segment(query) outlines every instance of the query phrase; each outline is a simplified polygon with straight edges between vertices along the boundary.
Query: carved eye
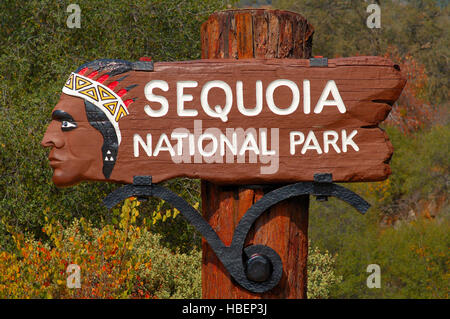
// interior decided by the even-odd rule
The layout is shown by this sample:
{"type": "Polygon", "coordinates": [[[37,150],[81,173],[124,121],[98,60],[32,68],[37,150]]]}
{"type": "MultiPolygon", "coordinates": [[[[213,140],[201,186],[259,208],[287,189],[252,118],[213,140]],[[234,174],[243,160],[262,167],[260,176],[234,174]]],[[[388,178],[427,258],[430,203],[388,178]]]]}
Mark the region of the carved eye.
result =
{"type": "Polygon", "coordinates": [[[77,128],[77,127],[76,123],[71,122],[67,121],[62,121],[61,128],[64,131],[69,131],[73,129],[77,128]]]}

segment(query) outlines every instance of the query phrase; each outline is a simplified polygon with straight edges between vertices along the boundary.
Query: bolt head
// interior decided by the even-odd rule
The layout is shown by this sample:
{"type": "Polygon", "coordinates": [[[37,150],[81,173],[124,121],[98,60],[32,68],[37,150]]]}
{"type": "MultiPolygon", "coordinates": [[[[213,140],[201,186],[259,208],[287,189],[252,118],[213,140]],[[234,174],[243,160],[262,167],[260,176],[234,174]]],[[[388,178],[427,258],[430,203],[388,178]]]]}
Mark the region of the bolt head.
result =
{"type": "Polygon", "coordinates": [[[263,282],[269,279],[271,275],[272,271],[272,264],[269,259],[265,256],[260,254],[253,254],[247,261],[246,275],[249,280],[257,282],[263,282]]]}

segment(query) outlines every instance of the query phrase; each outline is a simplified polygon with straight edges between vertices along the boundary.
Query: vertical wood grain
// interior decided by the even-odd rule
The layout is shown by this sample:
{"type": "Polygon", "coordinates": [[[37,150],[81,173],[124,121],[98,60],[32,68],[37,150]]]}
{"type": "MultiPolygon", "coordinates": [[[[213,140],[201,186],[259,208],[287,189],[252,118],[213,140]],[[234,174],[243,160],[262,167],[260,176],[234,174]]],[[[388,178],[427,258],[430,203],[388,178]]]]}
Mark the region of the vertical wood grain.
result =
{"type": "MultiPolygon", "coordinates": [[[[265,212],[254,224],[247,237],[245,245],[262,244],[273,248],[281,257],[283,264],[283,273],[280,283],[270,291],[263,294],[251,293],[235,283],[209,246],[206,241],[202,242],[203,253],[202,260],[202,298],[258,299],[263,298],[306,298],[307,262],[308,240],[307,236],[309,196],[300,196],[282,202],[265,212]]],[[[276,10],[244,10],[231,10],[215,13],[201,27],[202,47],[202,58],[216,59],[223,58],[309,58],[311,53],[313,28],[302,16],[294,13],[276,10]]],[[[230,245],[235,228],[246,211],[271,188],[248,188],[240,186],[230,186],[222,187],[206,181],[202,181],[202,214],[226,245],[230,245]]]]}
{"type": "Polygon", "coordinates": [[[309,58],[311,54],[314,29],[303,16],[292,12],[276,10],[250,9],[230,10],[214,13],[209,18],[201,27],[202,50],[202,58],[208,59],[231,58],[239,59],[252,58],[309,58]]]}

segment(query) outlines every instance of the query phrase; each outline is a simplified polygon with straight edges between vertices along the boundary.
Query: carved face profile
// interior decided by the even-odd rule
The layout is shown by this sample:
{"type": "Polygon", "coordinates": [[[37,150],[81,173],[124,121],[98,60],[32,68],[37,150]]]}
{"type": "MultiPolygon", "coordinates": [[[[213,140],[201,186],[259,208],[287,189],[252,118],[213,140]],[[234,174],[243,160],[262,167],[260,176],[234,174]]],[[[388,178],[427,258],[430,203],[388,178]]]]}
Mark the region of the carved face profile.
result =
{"type": "Polygon", "coordinates": [[[102,155],[101,150],[103,142],[101,134],[89,124],[83,104],[84,101],[78,98],[67,95],[63,93],[60,100],[52,112],[52,121],[48,127],[41,144],[45,147],[51,147],[49,155],[50,166],[53,168],[53,182],[58,186],[67,186],[75,184],[89,177],[98,180],[102,180],[102,155]]]}
{"type": "Polygon", "coordinates": [[[52,120],[48,127],[41,143],[42,146],[51,148],[49,155],[50,164],[53,169],[53,182],[58,186],[68,186],[76,184],[84,180],[106,180],[110,178],[116,162],[121,136],[118,123],[121,118],[129,114],[128,107],[135,99],[121,100],[123,96],[137,85],[132,85],[125,88],[121,88],[120,82],[127,77],[126,73],[132,70],[133,64],[127,61],[119,60],[97,60],[81,66],[76,72],[71,74],[63,89],[60,100],[55,107],[52,113],[52,120]]]}

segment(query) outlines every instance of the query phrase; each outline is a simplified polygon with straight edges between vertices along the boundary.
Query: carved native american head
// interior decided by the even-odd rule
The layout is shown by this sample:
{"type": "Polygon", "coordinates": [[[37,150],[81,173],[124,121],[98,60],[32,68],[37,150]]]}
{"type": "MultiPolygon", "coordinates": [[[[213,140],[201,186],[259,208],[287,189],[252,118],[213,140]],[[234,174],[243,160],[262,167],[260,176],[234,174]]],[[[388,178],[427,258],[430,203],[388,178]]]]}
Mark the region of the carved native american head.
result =
{"type": "Polygon", "coordinates": [[[71,74],[63,87],[60,99],[52,113],[52,120],[45,134],[41,143],[45,147],[51,147],[49,158],[53,171],[53,181],[58,186],[69,186],[84,180],[102,180],[109,179],[116,163],[119,146],[121,142],[121,134],[118,123],[121,119],[129,114],[128,108],[136,99],[133,90],[137,85],[130,82],[133,77],[128,78],[131,72],[142,67],[144,62],[130,62],[122,60],[101,59],[84,64],[71,74]]]}

